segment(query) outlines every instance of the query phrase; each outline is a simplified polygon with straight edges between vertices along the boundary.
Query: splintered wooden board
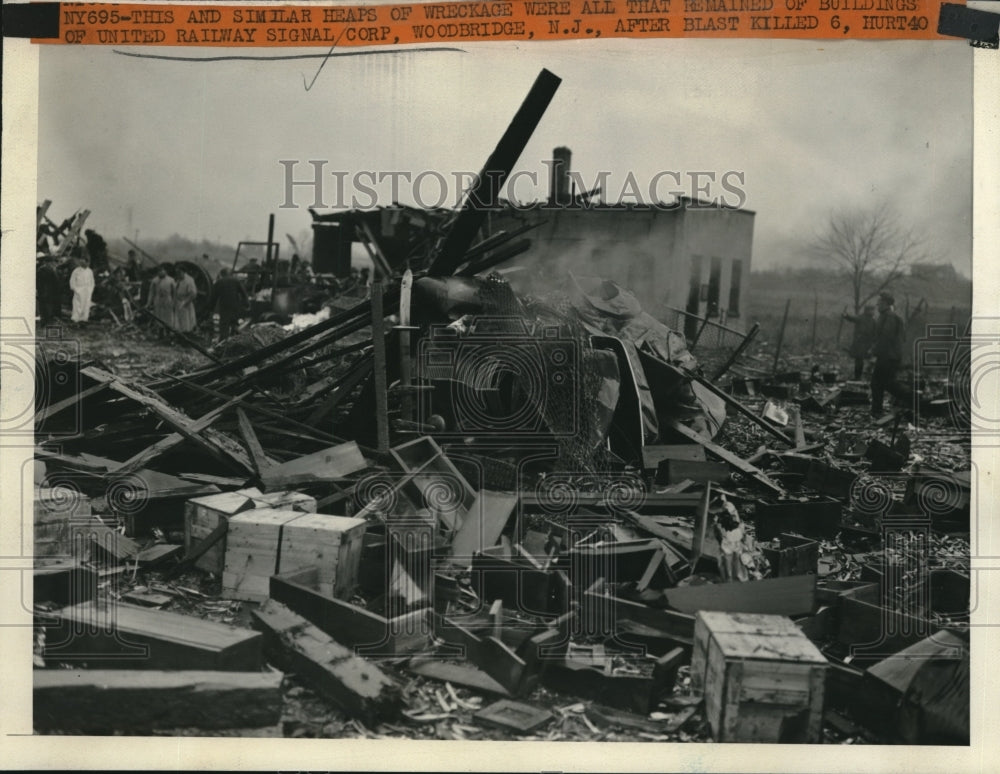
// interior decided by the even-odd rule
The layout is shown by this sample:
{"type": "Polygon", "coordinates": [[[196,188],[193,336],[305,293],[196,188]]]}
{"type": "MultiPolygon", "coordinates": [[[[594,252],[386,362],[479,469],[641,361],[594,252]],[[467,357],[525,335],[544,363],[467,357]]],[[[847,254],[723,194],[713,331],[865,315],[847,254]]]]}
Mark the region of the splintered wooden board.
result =
{"type": "Polygon", "coordinates": [[[278,572],[287,573],[313,566],[318,569],[317,588],[324,595],[345,598],[350,596],[357,582],[366,522],[360,519],[329,515],[309,513],[285,524],[282,530],[278,572]]]}
{"type": "Polygon", "coordinates": [[[451,553],[453,557],[462,561],[467,568],[474,553],[493,547],[508,522],[517,504],[518,496],[514,493],[505,493],[486,490],[481,490],[466,514],[464,521],[453,539],[451,553]]]}
{"type": "Polygon", "coordinates": [[[356,443],[352,441],[335,446],[276,465],[266,468],[261,474],[261,479],[268,488],[282,487],[304,483],[332,481],[363,469],[368,465],[356,443]]]}
{"type": "Polygon", "coordinates": [[[61,623],[47,633],[44,657],[47,662],[85,662],[89,665],[102,668],[162,669],[201,669],[235,671],[255,671],[262,666],[261,636],[256,632],[189,616],[123,604],[102,607],[90,602],[62,609],[59,614],[61,623]]]}
{"type": "Polygon", "coordinates": [[[554,717],[551,712],[522,703],[506,699],[502,699],[476,712],[473,717],[479,722],[485,724],[522,733],[530,733],[546,724],[554,717]]]}

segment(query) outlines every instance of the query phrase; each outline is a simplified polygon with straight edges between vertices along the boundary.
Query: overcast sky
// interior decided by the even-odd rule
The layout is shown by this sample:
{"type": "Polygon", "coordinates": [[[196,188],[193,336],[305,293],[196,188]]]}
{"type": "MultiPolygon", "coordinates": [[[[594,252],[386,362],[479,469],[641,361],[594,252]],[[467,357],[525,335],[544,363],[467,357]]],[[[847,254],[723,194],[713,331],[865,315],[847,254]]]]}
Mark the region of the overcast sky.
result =
{"type": "MultiPolygon", "coordinates": [[[[742,172],[747,208],[757,211],[753,259],[756,268],[807,261],[801,248],[832,209],[891,201],[903,217],[927,230],[930,256],[971,275],[972,50],[961,41],[926,42],[649,40],[466,45],[461,52],[397,53],[330,59],[308,92],[320,60],[196,63],[127,58],[99,46],[43,46],[40,57],[39,199],[53,199],[50,215],[59,221],[81,207],[93,211],[88,225],[110,239],[138,234],[140,242],[174,234],[229,242],[265,238],[268,213],[277,213],[277,234],[298,236],[310,228],[310,192],[296,191],[297,209],[280,209],[285,194],[282,159],[299,159],[298,178],[312,174],[306,160],[325,159],[328,172],[401,171],[475,172],[480,168],[543,66],[564,80],[518,166],[539,175],[539,187],[519,186],[517,193],[547,194],[545,161],[558,144],[573,149],[573,165],[587,180],[606,169],[610,199],[617,197],[630,172],[644,190],[657,172],[742,172]]],[[[312,49],[235,50],[145,48],[144,52],[172,55],[315,53],[312,49]]],[[[429,178],[422,189],[426,198],[437,199],[437,185],[429,178]]],[[[324,200],[336,199],[336,181],[329,175],[324,200]]],[[[676,188],[667,177],[658,190],[663,193],[676,188]]]]}

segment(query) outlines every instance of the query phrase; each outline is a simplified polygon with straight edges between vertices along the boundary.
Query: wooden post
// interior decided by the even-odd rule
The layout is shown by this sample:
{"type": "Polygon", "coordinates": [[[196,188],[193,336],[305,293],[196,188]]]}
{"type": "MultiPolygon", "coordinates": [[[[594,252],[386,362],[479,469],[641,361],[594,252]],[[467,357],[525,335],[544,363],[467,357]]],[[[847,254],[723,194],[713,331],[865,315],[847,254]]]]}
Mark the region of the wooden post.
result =
{"type": "Polygon", "coordinates": [[[273,255],[273,263],[272,260],[272,246],[274,231],[274,226],[275,216],[271,212],[269,219],[265,264],[271,272],[272,280],[272,288],[271,301],[273,310],[274,294],[276,289],[277,275],[277,270],[276,266],[277,256],[273,255]]]}
{"type": "Polygon", "coordinates": [[[814,289],[814,303],[812,324],[811,343],[811,347],[810,352],[814,357],[815,353],[817,328],[818,302],[818,294],[814,289]]]}
{"type": "Polygon", "coordinates": [[[376,409],[376,422],[378,443],[377,448],[382,452],[388,452],[389,445],[385,335],[383,311],[383,288],[381,278],[374,280],[371,289],[371,312],[374,364],[374,377],[376,409]]]}
{"type": "Polygon", "coordinates": [[[755,322],[750,330],[719,370],[713,375],[712,380],[717,381],[728,371],[751,342],[756,336],[760,328],[760,324],[755,322]]]}
{"type": "Polygon", "coordinates": [[[791,301],[790,297],[786,302],[786,304],[778,336],[772,370],[772,374],[777,373],[779,359],[783,341],[791,301]]]}
{"type": "Polygon", "coordinates": [[[702,322],[690,346],[689,347],[689,351],[693,353],[696,346],[703,332],[709,321],[709,317],[707,311],[705,317],[702,322]]]}

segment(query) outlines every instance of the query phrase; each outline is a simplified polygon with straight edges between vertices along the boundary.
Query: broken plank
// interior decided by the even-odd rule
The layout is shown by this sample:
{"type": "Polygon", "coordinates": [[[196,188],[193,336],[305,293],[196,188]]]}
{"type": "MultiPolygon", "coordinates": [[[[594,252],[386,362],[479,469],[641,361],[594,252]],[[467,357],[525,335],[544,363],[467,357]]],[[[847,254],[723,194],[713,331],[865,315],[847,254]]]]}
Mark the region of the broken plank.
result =
{"type": "Polygon", "coordinates": [[[280,672],[154,671],[140,672],[105,669],[81,670],[50,669],[33,671],[33,726],[36,730],[77,732],[95,734],[126,733],[146,733],[155,729],[192,728],[202,729],[253,728],[278,724],[282,707],[281,685],[283,676],[280,672]]]}
{"type": "Polygon", "coordinates": [[[352,650],[342,645],[284,605],[269,599],[259,610],[253,611],[254,624],[265,634],[266,648],[276,663],[297,674],[313,689],[332,700],[346,712],[374,726],[381,720],[389,720],[398,715],[401,703],[401,692],[398,686],[375,665],[355,655],[352,650]]]}
{"type": "Polygon", "coordinates": [[[275,489],[297,484],[334,481],[350,474],[366,468],[368,464],[355,442],[350,441],[268,468],[261,473],[261,479],[268,489],[275,489]]]}
{"type": "Polygon", "coordinates": [[[706,450],[729,464],[742,473],[749,476],[775,493],[784,494],[784,489],[770,478],[762,471],[726,449],[700,436],[697,432],[675,420],[670,420],[667,424],[672,429],[691,440],[704,446],[706,450]]]}
{"type": "Polygon", "coordinates": [[[139,565],[145,568],[155,566],[180,553],[183,547],[178,544],[159,543],[142,550],[138,553],[137,558],[139,565]]]}
{"type": "Polygon", "coordinates": [[[414,657],[407,665],[407,670],[416,674],[433,679],[460,685],[477,691],[505,696],[510,696],[509,692],[499,683],[480,669],[468,664],[457,664],[429,658],[418,658],[414,657]]]}

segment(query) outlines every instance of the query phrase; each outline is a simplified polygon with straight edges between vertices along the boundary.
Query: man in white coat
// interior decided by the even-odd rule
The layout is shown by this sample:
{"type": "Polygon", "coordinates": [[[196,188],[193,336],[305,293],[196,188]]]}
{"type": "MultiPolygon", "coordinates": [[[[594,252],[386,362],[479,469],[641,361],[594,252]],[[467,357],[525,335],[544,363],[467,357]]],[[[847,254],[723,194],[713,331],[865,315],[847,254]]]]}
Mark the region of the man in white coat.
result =
{"type": "Polygon", "coordinates": [[[70,286],[73,293],[71,320],[75,323],[87,322],[89,318],[92,296],[95,285],[94,275],[89,266],[88,258],[80,258],[77,266],[72,273],[70,279],[70,286]]]}

